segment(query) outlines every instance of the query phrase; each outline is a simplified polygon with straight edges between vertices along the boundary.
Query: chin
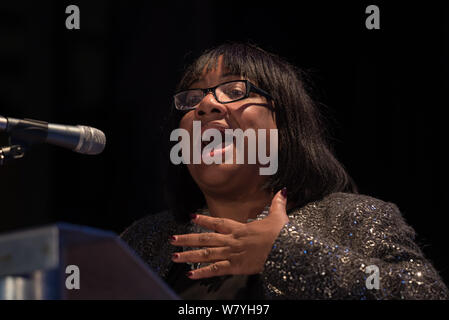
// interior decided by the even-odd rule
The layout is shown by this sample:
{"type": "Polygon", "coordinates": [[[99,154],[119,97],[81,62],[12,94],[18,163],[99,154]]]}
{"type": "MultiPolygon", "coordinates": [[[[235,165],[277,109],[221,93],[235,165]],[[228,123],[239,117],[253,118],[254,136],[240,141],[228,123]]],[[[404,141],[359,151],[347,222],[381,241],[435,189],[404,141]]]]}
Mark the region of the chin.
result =
{"type": "Polygon", "coordinates": [[[244,176],[248,174],[247,166],[243,165],[231,164],[217,164],[207,165],[201,164],[203,165],[197,165],[194,167],[189,166],[189,170],[191,175],[197,183],[200,185],[214,188],[227,187],[231,186],[233,181],[237,178],[240,180],[244,176]]]}

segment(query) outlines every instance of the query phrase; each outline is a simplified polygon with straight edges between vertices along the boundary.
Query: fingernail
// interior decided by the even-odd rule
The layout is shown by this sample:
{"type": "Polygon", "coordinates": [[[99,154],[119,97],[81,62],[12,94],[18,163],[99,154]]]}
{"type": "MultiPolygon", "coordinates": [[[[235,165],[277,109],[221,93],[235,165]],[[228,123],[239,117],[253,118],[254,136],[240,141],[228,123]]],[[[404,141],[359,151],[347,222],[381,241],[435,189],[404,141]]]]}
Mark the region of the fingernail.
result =
{"type": "Polygon", "coordinates": [[[170,236],[169,242],[170,241],[176,241],[177,239],[177,237],[175,236],[170,236]]]}
{"type": "Polygon", "coordinates": [[[285,186],[281,191],[281,195],[285,198],[287,198],[287,189],[285,186]]]}
{"type": "Polygon", "coordinates": [[[197,218],[197,214],[190,214],[191,219],[194,220],[197,218]]]}
{"type": "Polygon", "coordinates": [[[190,271],[186,273],[186,276],[190,278],[191,277],[193,276],[193,272],[191,271],[190,271]]]}
{"type": "Polygon", "coordinates": [[[173,253],[172,256],[173,259],[178,259],[179,258],[179,254],[177,253],[173,253]]]}

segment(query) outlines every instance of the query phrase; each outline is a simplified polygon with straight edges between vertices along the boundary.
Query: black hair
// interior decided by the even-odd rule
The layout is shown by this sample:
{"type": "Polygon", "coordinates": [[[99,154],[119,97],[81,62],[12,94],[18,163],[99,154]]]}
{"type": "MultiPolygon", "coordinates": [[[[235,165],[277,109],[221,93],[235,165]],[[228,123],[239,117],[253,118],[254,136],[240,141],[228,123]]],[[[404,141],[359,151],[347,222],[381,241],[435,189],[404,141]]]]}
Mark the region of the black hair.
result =
{"type": "MultiPolygon", "coordinates": [[[[314,102],[307,90],[306,74],[300,69],[275,54],[268,52],[253,44],[229,42],[206,51],[186,69],[177,87],[177,91],[186,89],[200,77],[205,67],[209,70],[215,67],[221,55],[223,67],[229,72],[249,80],[272,96],[274,102],[279,141],[277,173],[269,177],[266,187],[276,192],[284,187],[287,187],[289,202],[293,202],[296,207],[301,207],[312,201],[320,200],[327,195],[336,192],[358,193],[356,185],[343,166],[335,157],[329,144],[326,126],[318,104],[314,102]]],[[[168,205],[178,220],[187,221],[191,213],[205,205],[204,196],[190,175],[185,165],[175,165],[168,163],[167,197],[168,205]]],[[[170,131],[178,127],[183,114],[172,106],[169,124],[166,128],[170,131]]]]}

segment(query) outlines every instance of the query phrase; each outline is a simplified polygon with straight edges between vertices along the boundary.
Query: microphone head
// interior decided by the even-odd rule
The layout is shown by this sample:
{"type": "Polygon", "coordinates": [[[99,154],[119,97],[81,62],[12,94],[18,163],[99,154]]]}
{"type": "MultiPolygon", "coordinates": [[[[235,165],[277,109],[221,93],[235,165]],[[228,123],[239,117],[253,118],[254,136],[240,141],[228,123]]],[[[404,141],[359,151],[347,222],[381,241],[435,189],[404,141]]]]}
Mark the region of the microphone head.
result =
{"type": "Polygon", "coordinates": [[[80,137],[79,142],[77,146],[73,151],[83,154],[92,155],[96,155],[101,153],[104,149],[106,144],[106,138],[105,134],[101,131],[95,128],[84,126],[79,125],[77,126],[80,130],[80,137]]]}

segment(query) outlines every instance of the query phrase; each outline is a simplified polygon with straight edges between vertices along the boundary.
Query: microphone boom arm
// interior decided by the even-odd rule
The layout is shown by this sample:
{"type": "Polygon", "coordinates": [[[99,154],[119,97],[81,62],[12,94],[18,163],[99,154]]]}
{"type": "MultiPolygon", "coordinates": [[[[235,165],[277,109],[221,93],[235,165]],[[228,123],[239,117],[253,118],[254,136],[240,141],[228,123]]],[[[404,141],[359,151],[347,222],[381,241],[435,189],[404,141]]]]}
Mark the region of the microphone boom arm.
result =
{"type": "Polygon", "coordinates": [[[25,148],[19,145],[11,145],[13,146],[0,147],[0,166],[4,165],[5,162],[9,160],[13,160],[23,158],[25,154],[25,148]]]}

